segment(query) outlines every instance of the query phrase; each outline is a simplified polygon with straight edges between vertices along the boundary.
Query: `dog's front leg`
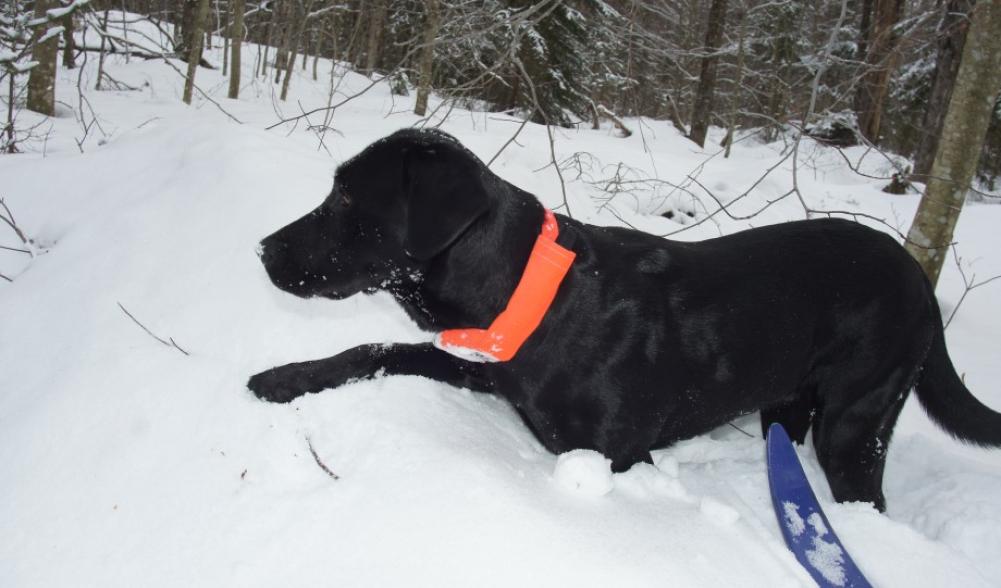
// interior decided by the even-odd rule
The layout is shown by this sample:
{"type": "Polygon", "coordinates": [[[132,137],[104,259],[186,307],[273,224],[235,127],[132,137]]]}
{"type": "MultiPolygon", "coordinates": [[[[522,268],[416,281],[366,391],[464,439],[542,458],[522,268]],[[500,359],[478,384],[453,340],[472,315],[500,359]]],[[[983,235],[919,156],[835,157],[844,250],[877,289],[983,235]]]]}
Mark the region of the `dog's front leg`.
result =
{"type": "Polygon", "coordinates": [[[279,366],[252,376],[246,385],[259,398],[274,402],[288,402],[306,393],[313,393],[343,385],[351,381],[369,379],[379,375],[418,375],[456,386],[484,392],[491,392],[492,385],[483,374],[480,365],[459,359],[436,348],[430,343],[418,344],[368,344],[355,347],[328,358],[279,366]]]}

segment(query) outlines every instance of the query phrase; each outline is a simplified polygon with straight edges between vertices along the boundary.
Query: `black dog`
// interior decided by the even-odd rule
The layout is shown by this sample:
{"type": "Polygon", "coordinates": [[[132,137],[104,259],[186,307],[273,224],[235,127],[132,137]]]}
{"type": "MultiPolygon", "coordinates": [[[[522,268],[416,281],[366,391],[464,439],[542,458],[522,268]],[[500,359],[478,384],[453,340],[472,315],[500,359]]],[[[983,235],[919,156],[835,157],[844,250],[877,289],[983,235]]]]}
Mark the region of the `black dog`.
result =
{"type": "MultiPolygon", "coordinates": [[[[777,421],[800,443],[811,426],[817,455],[837,500],[873,502],[878,509],[886,507],[881,486],[887,447],[896,419],[912,386],[931,418],[954,436],[981,445],[1001,445],[1001,415],[978,403],[958,377],[946,352],[941,319],[931,286],[914,260],[891,237],[845,220],[796,221],[697,243],[673,242],[630,229],[594,227],[559,216],[559,242],[576,253],[576,259],[543,321],[511,361],[474,364],[426,344],[361,345],[329,358],[277,367],[252,377],[247,386],[260,398],[280,402],[378,374],[418,375],[507,398],[541,442],[554,453],[589,447],[609,457],[616,472],[650,459],[649,451],[708,431],[740,415],[760,410],[764,427],[777,421]]],[[[486,327],[504,308],[521,276],[545,214],[535,197],[498,178],[452,137],[436,131],[403,130],[372,145],[337,169],[333,190],[320,207],[262,241],[262,260],[275,286],[298,296],[341,299],[359,292],[389,291],[422,330],[486,327]]]]}

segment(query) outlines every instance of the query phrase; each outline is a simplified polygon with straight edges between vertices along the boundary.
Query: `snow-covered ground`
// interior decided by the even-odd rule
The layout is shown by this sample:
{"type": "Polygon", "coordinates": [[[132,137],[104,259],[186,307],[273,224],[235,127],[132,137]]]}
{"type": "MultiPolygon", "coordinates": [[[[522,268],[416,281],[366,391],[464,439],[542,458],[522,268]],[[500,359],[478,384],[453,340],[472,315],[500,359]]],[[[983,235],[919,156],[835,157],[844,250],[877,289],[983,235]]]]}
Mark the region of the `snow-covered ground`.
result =
{"type": "MultiPolygon", "coordinates": [[[[338,301],[297,299],[271,286],[254,252],[259,239],[317,205],[327,192],[335,166],[377,138],[417,122],[410,97],[393,97],[382,83],[336,111],[323,149],[305,124],[264,130],[279,118],[327,104],[331,63],[320,61],[318,83],[297,67],[289,101],[278,102],[271,84],[251,76],[257,48],[246,48],[243,96],[230,102],[220,71],[199,70],[198,82],[240,125],[202,97],[185,107],[180,76],[160,61],[109,59],[108,72],[139,91],[85,91],[98,120],[79,150],[77,71],[59,70],[60,115],[42,125],[49,135],[28,154],[0,157],[0,192],[20,224],[45,252],[34,257],[1,251],[0,306],[0,586],[809,586],[813,583],[784,547],[770,504],[757,416],[748,415],[731,426],[654,453],[654,462],[610,477],[600,456],[579,451],[559,459],[543,450],[505,402],[414,377],[374,380],[277,406],[258,401],[244,388],[248,376],[273,365],[320,357],[366,342],[428,340],[384,294],[338,301]],[[120,304],[160,338],[172,338],[190,356],[157,342],[126,315],[120,304]],[[339,480],[318,468],[309,444],[339,480]]],[[[832,523],[866,575],[878,586],[1001,586],[1001,452],[964,447],[934,427],[910,399],[890,448],[885,487],[890,511],[884,516],[865,504],[834,504],[809,446],[799,451],[832,523]]],[[[609,181],[616,173],[680,183],[690,174],[724,202],[738,197],[781,158],[781,144],[740,141],[729,160],[694,147],[665,122],[629,120],[635,135],[618,139],[613,130],[555,130],[557,159],[581,153],[563,172],[572,215],[596,224],[629,224],[663,235],[705,218],[716,206],[696,184],[693,197],[650,182],[603,202],[609,181]],[[677,212],[673,221],[657,215],[671,208],[677,212]]],[[[838,153],[803,143],[797,180],[810,207],[864,212],[906,231],[919,197],[882,194],[882,182],[853,173],[838,153]]],[[[1001,410],[998,284],[971,291],[947,332],[952,358],[978,398],[1001,410]]],[[[554,208],[564,202],[543,126],[528,125],[491,168],[554,208]]],[[[1001,275],[1001,205],[969,203],[956,234],[967,274],[1001,275]]],[[[455,109],[441,126],[488,161],[518,127],[514,117],[455,109]]],[[[670,238],[699,239],[805,216],[795,195],[744,221],[716,216],[670,238]]],[[[790,188],[792,161],[787,160],[730,210],[736,216],[753,212],[790,188]]],[[[947,316],[964,292],[960,273],[949,263],[937,291],[947,316]]],[[[861,163],[869,174],[889,176],[889,163],[871,153],[861,163]]],[[[364,87],[367,79],[347,73],[334,101],[364,87]]],[[[93,89],[97,60],[92,53],[82,79],[93,89]]],[[[0,225],[0,245],[19,246],[13,234],[0,225]]],[[[23,112],[24,126],[42,120],[23,112]]]]}

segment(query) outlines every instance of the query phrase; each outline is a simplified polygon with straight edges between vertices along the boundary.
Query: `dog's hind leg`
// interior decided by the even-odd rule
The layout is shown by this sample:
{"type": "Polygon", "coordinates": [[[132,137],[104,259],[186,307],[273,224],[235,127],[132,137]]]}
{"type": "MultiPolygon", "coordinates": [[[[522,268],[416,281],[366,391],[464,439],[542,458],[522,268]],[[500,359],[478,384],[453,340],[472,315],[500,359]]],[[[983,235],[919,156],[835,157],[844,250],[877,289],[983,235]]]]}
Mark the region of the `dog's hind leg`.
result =
{"type": "Polygon", "coordinates": [[[353,381],[368,379],[383,375],[418,375],[459,387],[463,387],[482,392],[490,392],[493,386],[483,374],[479,364],[464,361],[435,348],[431,343],[417,344],[398,344],[368,344],[355,347],[328,358],[279,366],[251,377],[247,385],[250,390],[260,398],[274,402],[288,402],[302,395],[337,387],[353,381]]]}
{"type": "Polygon", "coordinates": [[[834,498],[840,502],[871,502],[880,512],[885,511],[885,499],[882,489],[882,482],[886,456],[893,428],[903,406],[913,378],[897,369],[875,386],[863,387],[857,384],[838,390],[822,385],[818,397],[821,404],[814,417],[813,436],[817,457],[826,475],[834,498]]]}
{"type": "Polygon", "coordinates": [[[811,425],[815,409],[815,395],[813,390],[801,390],[795,398],[777,405],[761,409],[760,416],[763,437],[767,434],[767,430],[772,423],[780,423],[792,441],[798,444],[802,444],[811,425]]]}

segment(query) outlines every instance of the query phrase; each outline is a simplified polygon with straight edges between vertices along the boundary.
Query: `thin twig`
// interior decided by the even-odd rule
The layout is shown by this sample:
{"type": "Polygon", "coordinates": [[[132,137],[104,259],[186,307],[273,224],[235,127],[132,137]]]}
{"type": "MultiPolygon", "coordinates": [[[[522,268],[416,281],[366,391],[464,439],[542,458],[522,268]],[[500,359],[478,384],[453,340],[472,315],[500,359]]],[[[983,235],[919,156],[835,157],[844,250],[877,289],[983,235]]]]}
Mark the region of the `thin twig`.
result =
{"type": "Polygon", "coordinates": [[[748,433],[738,426],[731,422],[732,423],[728,423],[728,425],[740,432],[742,433],[746,436],[751,438],[755,438],[755,436],[749,433],[748,433]]]}
{"type": "Polygon", "coordinates": [[[515,141],[530,119],[530,116],[527,116],[523,119],[515,132],[501,147],[487,163],[488,169],[492,163],[496,160],[511,143],[515,141]]]}
{"type": "Polygon", "coordinates": [[[321,459],[315,449],[308,434],[305,438],[309,449],[317,465],[330,477],[335,480],[339,480],[341,478],[329,468],[321,459]]]}
{"type": "Polygon", "coordinates": [[[116,303],[122,311],[148,334],[163,345],[175,348],[186,356],[191,355],[182,348],[174,341],[172,337],[168,337],[169,341],[163,339],[153,333],[137,319],[119,302],[116,303]]]}
{"type": "Polygon", "coordinates": [[[0,249],[7,250],[15,252],[24,253],[32,256],[32,252],[28,250],[17,248],[0,245],[0,249]]]}
{"type": "Polygon", "coordinates": [[[958,249],[955,243],[951,247],[953,253],[955,262],[964,283],[964,291],[944,325],[942,329],[947,329],[956,315],[961,305],[967,296],[971,291],[1001,278],[1001,275],[997,275],[979,282],[974,282],[976,277],[974,273],[968,279],[962,266],[961,259],[958,253],[958,249]]]}
{"type": "Polygon", "coordinates": [[[19,227],[12,212],[3,198],[0,198],[0,205],[4,210],[6,214],[0,214],[0,219],[12,229],[24,245],[30,245],[30,241],[24,233],[19,227]]]}

